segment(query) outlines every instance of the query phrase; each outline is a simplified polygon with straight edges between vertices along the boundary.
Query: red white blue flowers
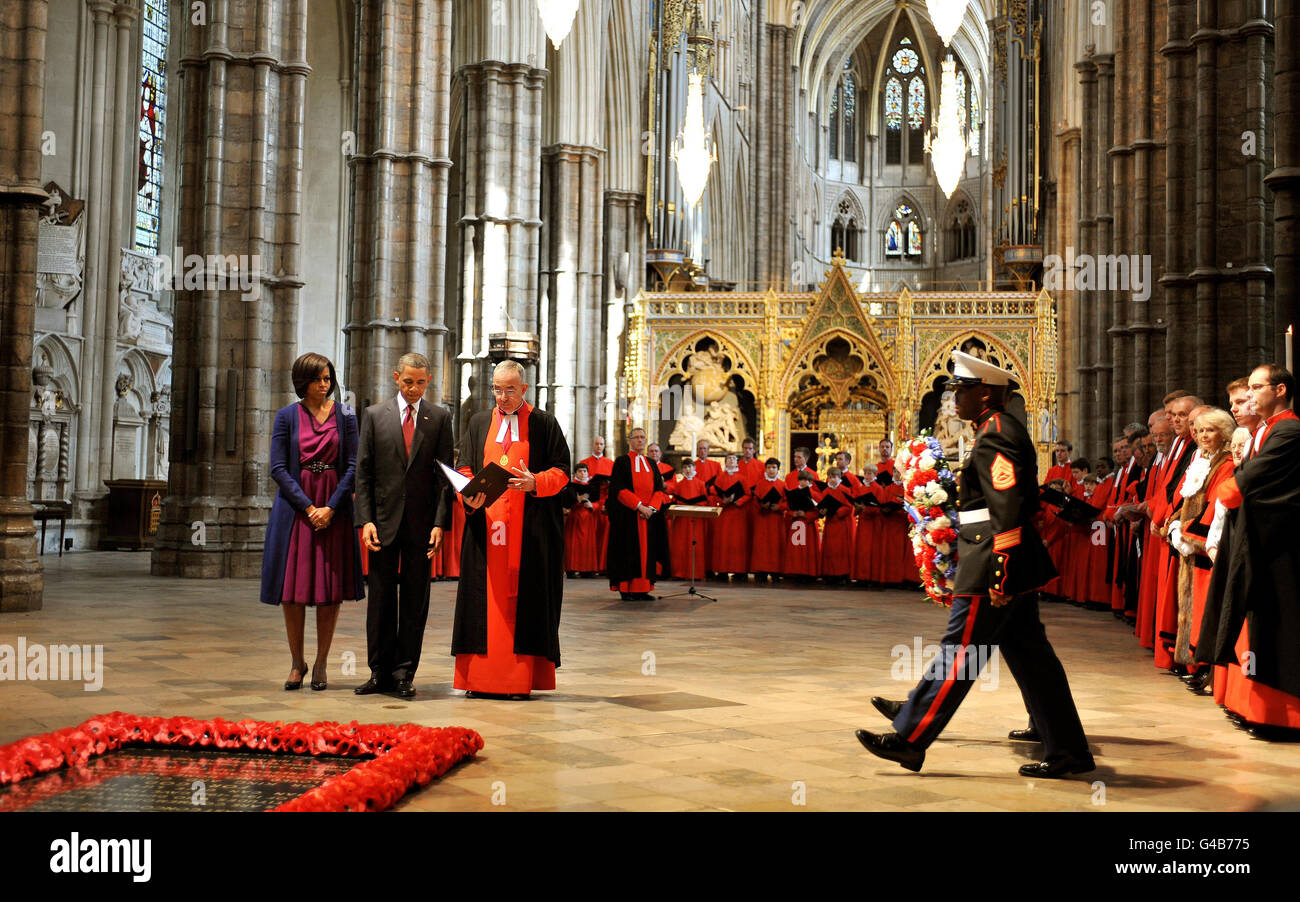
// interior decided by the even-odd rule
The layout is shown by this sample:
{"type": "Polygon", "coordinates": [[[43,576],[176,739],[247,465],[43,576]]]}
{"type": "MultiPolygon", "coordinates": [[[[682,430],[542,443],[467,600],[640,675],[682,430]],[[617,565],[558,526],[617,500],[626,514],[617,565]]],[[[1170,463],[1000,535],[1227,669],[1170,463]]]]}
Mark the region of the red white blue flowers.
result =
{"type": "Polygon", "coordinates": [[[906,455],[901,462],[904,491],[904,507],[912,521],[911,534],[914,556],[926,594],[938,603],[951,606],[956,573],[957,507],[957,488],[955,478],[938,439],[929,434],[927,430],[906,444],[906,455]]]}

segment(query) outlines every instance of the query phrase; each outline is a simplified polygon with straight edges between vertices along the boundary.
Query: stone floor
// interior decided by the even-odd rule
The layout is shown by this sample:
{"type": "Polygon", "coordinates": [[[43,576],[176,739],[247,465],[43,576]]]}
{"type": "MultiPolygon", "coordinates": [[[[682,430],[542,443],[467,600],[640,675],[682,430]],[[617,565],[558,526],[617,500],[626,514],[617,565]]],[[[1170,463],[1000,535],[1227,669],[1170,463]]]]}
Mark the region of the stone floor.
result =
{"type": "MultiPolygon", "coordinates": [[[[873,694],[902,697],[914,682],[910,660],[916,647],[938,641],[945,611],[905,591],[716,585],[717,603],[678,598],[635,606],[620,604],[599,580],[568,582],[561,636],[564,658],[556,691],[521,701],[467,699],[451,688],[449,640],[455,583],[435,583],[416,699],[353,695],[365,672],[364,605],[350,603],[340,617],[326,692],[281,690],[290,666],[280,613],[257,603],[255,581],[200,581],[150,577],[148,554],[87,553],[42,559],[47,567],[44,610],[0,617],[0,644],[102,643],[105,672],[100,692],[72,682],[0,682],[0,744],[116,709],[134,713],[297,721],[366,721],[468,726],[481,732],[487,745],[477,758],[401,802],[402,810],[1232,810],[1294,803],[1300,796],[1300,746],[1259,741],[1232,727],[1208,698],[1192,697],[1174,678],[1157,672],[1129,633],[1110,616],[1061,605],[1045,606],[1043,618],[1066,669],[1099,766],[1095,773],[1067,781],[1028,781],[1015,772],[1039,747],[1006,740],[1006,732],[1026,723],[1019,695],[1005,667],[988,668],[917,775],[867,755],[853,736],[854,728],[888,729],[867,701],[873,694]]],[[[308,651],[314,655],[314,627],[309,617],[308,651]]]]}

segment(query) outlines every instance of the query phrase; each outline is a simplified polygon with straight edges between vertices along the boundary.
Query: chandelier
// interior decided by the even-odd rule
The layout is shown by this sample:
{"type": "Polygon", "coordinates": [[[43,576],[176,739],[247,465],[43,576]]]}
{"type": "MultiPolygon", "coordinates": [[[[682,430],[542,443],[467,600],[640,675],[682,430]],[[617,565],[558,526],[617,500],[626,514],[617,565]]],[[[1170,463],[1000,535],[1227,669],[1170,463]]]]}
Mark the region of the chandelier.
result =
{"type": "Polygon", "coordinates": [[[554,47],[558,51],[562,42],[570,33],[581,0],[537,0],[538,9],[546,32],[554,47]]]}
{"type": "Polygon", "coordinates": [[[950,45],[964,17],[969,0],[926,0],[930,19],[945,46],[950,45]]]}
{"type": "Polygon", "coordinates": [[[968,150],[958,111],[956,60],[950,55],[942,63],[941,88],[937,130],[929,145],[931,160],[937,180],[946,197],[950,197],[957,185],[963,171],[968,150]]]}
{"type": "Polygon", "coordinates": [[[705,130],[703,108],[703,76],[697,71],[691,71],[689,75],[686,113],[681,130],[673,142],[672,157],[677,165],[679,179],[685,199],[693,208],[698,204],[707,182],[711,165],[716,159],[716,149],[705,130]]]}

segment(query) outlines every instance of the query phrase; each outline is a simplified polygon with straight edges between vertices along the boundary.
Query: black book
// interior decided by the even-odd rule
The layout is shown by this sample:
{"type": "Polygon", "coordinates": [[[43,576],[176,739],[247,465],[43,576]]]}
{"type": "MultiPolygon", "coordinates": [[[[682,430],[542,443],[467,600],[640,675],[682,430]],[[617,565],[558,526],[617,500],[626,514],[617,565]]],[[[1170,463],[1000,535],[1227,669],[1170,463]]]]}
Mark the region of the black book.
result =
{"type": "Polygon", "coordinates": [[[486,497],[483,507],[491,506],[508,487],[509,480],[515,475],[494,461],[486,464],[460,491],[461,496],[465,498],[471,498],[482,492],[486,497]]]}
{"type": "Polygon", "coordinates": [[[597,493],[590,483],[585,484],[579,483],[571,483],[569,488],[575,501],[580,504],[584,502],[593,500],[592,496],[597,493]]]}
{"type": "Polygon", "coordinates": [[[1098,518],[1102,510],[1056,489],[1048,487],[1040,489],[1040,499],[1046,503],[1059,508],[1059,516],[1068,522],[1077,524],[1091,522],[1098,518]]]}
{"type": "Polygon", "coordinates": [[[587,485],[591,487],[593,491],[601,492],[609,482],[611,477],[607,475],[594,475],[589,478],[587,485]]]}
{"type": "Polygon", "coordinates": [[[681,497],[676,498],[675,503],[685,505],[698,505],[703,504],[706,500],[707,496],[703,495],[698,495],[687,498],[681,497]]]}
{"type": "Polygon", "coordinates": [[[854,503],[869,506],[880,507],[881,503],[877,497],[872,493],[864,493],[863,495],[854,498],[854,503]]]}
{"type": "Polygon", "coordinates": [[[814,502],[812,497],[811,488],[798,488],[787,490],[786,499],[789,509],[793,511],[808,511],[816,509],[817,506],[814,502]]]}
{"type": "Polygon", "coordinates": [[[832,495],[826,495],[817,505],[817,509],[822,512],[828,517],[833,516],[844,504],[836,497],[832,495]]]}
{"type": "Polygon", "coordinates": [[[746,488],[742,480],[738,479],[729,487],[720,491],[721,496],[734,502],[736,500],[745,493],[746,488]]]}
{"type": "Polygon", "coordinates": [[[775,504],[780,502],[781,498],[781,492],[776,488],[770,488],[764,495],[759,498],[761,503],[770,504],[775,504]]]}

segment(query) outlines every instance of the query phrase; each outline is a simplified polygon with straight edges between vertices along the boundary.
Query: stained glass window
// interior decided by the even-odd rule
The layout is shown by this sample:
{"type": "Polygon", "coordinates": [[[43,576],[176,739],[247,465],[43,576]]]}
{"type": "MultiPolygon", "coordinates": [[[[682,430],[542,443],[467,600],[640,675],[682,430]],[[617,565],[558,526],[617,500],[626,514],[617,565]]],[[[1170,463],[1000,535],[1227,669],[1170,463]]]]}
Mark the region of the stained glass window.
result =
{"type": "Polygon", "coordinates": [[[895,215],[898,219],[905,219],[912,215],[912,208],[905,203],[896,206],[895,215]]]}
{"type": "Polygon", "coordinates": [[[886,246],[885,251],[887,255],[893,255],[897,256],[902,254],[902,231],[898,221],[893,221],[888,228],[886,234],[886,246]]]}
{"type": "Polygon", "coordinates": [[[832,93],[829,115],[829,157],[833,160],[839,160],[839,113],[841,89],[838,85],[832,93]]]}
{"type": "Polygon", "coordinates": [[[919,58],[915,51],[909,48],[905,47],[897,50],[893,57],[893,67],[900,74],[909,74],[915,71],[919,62],[919,58]]]}
{"type": "Polygon", "coordinates": [[[856,87],[853,75],[849,72],[845,74],[843,86],[844,101],[843,105],[844,127],[844,159],[849,162],[854,162],[856,158],[856,134],[855,123],[856,101],[856,87]]]}
{"type": "Polygon", "coordinates": [[[965,71],[959,68],[956,74],[956,91],[959,123],[964,132],[968,120],[967,109],[967,95],[966,76],[965,71]]]}
{"type": "Polygon", "coordinates": [[[885,92],[885,115],[887,128],[895,130],[901,128],[903,105],[903,94],[901,82],[896,78],[890,78],[887,82],[885,92]]]}
{"type": "Polygon", "coordinates": [[[168,0],[143,0],[141,107],[139,122],[139,164],[136,205],[135,246],[138,251],[157,254],[159,247],[161,184],[163,167],[163,150],[166,122],[166,81],[165,64],[168,35],[168,0]]]}
{"type": "Polygon", "coordinates": [[[910,221],[907,226],[907,231],[908,247],[907,251],[909,255],[920,255],[922,251],[922,239],[919,227],[915,221],[910,221]]]}
{"type": "Polygon", "coordinates": [[[923,81],[920,77],[913,77],[908,86],[908,127],[915,130],[923,128],[926,114],[926,100],[925,87],[923,81]]]}

